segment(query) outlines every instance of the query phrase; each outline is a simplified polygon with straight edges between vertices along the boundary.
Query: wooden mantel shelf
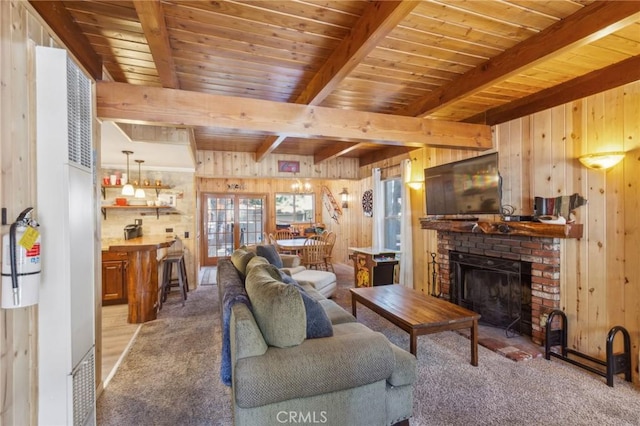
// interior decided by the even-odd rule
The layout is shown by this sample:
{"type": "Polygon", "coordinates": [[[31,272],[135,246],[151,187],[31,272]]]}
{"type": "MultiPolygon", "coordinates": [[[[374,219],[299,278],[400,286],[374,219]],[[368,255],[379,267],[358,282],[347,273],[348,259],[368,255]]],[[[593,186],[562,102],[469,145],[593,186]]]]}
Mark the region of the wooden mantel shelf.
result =
{"type": "Polygon", "coordinates": [[[436,220],[425,218],[420,218],[421,228],[424,229],[453,232],[503,235],[507,236],[522,236],[556,238],[581,238],[583,234],[583,224],[547,224],[536,222],[473,221],[436,220]]]}

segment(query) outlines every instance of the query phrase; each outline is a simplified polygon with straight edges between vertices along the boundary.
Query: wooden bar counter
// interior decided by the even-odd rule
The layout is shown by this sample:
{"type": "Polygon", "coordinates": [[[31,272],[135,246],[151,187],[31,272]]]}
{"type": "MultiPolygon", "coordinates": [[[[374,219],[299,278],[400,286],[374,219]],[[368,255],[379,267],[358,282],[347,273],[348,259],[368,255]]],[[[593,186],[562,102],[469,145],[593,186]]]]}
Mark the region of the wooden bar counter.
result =
{"type": "Polygon", "coordinates": [[[115,252],[123,252],[127,253],[128,267],[127,271],[128,317],[128,323],[141,323],[157,319],[158,295],[158,266],[157,253],[158,249],[170,247],[175,241],[174,237],[153,236],[144,236],[127,240],[123,239],[106,239],[102,241],[103,250],[115,252]]]}

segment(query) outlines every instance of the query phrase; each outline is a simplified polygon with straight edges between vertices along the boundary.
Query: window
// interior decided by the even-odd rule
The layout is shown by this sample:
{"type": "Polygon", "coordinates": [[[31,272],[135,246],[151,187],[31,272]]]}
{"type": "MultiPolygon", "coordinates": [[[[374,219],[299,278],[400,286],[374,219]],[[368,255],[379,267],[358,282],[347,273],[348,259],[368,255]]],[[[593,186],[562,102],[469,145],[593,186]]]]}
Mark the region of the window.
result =
{"type": "Polygon", "coordinates": [[[314,209],[314,194],[275,193],[275,212],[276,224],[287,224],[308,222],[310,223],[314,221],[315,214],[314,209]]]}
{"type": "Polygon", "coordinates": [[[401,244],[401,217],[402,195],[401,178],[394,178],[383,181],[384,201],[384,238],[383,245],[384,249],[400,250],[401,244]]]}

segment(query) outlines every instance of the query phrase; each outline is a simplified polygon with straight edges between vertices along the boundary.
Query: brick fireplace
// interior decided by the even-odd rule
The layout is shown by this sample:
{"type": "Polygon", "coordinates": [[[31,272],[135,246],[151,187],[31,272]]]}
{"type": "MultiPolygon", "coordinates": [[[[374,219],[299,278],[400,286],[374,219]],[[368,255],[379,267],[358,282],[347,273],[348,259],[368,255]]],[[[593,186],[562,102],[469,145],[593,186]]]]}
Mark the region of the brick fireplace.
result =
{"type": "Polygon", "coordinates": [[[531,337],[533,342],[540,345],[544,344],[544,333],[543,322],[550,311],[560,308],[560,258],[561,238],[579,238],[582,234],[582,225],[548,225],[530,222],[511,223],[495,222],[467,222],[421,219],[422,229],[437,229],[438,258],[440,290],[445,298],[450,298],[452,272],[450,268],[450,252],[465,253],[521,262],[528,262],[531,266],[531,337]]]}

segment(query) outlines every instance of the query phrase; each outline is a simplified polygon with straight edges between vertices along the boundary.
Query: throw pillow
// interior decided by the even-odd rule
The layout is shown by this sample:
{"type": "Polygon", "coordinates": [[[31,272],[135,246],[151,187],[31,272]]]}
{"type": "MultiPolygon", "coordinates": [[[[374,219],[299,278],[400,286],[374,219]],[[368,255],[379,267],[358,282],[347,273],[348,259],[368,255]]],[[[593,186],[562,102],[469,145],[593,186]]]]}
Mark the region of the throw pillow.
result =
{"type": "Polygon", "coordinates": [[[256,256],[254,253],[246,251],[247,250],[237,249],[232,253],[231,257],[231,261],[235,267],[241,274],[242,278],[246,278],[246,268],[248,263],[252,258],[256,256]]]}
{"type": "Polygon", "coordinates": [[[306,319],[305,306],[300,293],[295,287],[283,283],[273,278],[265,269],[272,265],[257,265],[250,270],[246,280],[246,288],[253,310],[254,316],[265,340],[268,345],[283,348],[296,346],[304,341],[306,334],[306,319]]]}
{"type": "Polygon", "coordinates": [[[269,263],[264,257],[258,256],[257,255],[252,258],[251,258],[247,264],[246,269],[246,274],[248,275],[253,267],[257,266],[258,265],[269,265],[269,263]]]}
{"type": "Polygon", "coordinates": [[[279,268],[283,268],[283,263],[281,258],[274,245],[260,245],[256,247],[256,255],[266,258],[269,263],[279,268]]]}
{"type": "Polygon", "coordinates": [[[304,303],[307,323],[306,324],[306,339],[312,339],[333,336],[333,331],[332,324],[329,318],[321,304],[307,293],[303,287],[294,279],[284,272],[272,267],[274,270],[270,270],[270,275],[286,284],[294,286],[301,294],[304,303]],[[278,276],[273,275],[278,274],[278,276]]]}

